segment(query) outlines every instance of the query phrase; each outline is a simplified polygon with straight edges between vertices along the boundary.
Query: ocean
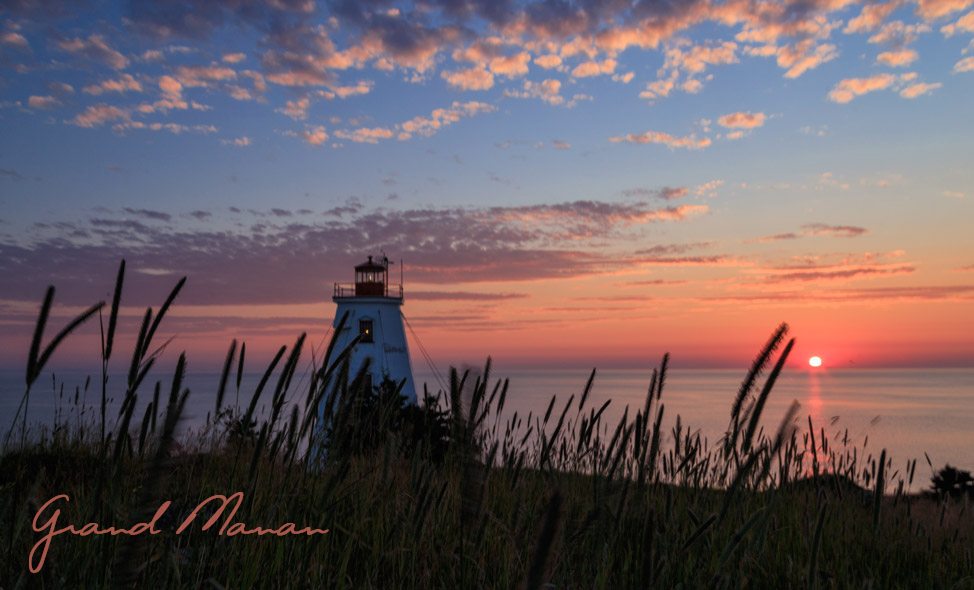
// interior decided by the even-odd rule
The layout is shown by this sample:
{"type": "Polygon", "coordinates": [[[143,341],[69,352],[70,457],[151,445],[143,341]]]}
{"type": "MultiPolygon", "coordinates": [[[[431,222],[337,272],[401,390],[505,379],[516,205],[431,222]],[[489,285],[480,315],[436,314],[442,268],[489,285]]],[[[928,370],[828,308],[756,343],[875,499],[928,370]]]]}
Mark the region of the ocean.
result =
{"type": "MultiPolygon", "coordinates": [[[[786,369],[770,396],[762,421],[766,430],[775,430],[793,399],[800,403],[799,426],[807,430],[807,417],[811,416],[817,435],[822,427],[833,442],[847,436],[850,441],[876,457],[884,447],[898,469],[914,458],[924,465],[926,452],[935,468],[948,463],[966,469],[974,469],[974,369],[831,369],[816,371],[786,369]]],[[[670,370],[662,396],[666,433],[680,416],[681,423],[715,443],[727,428],[731,404],[745,371],[739,370],[670,370]]],[[[588,369],[527,370],[523,369],[505,371],[500,367],[492,376],[511,380],[504,414],[544,414],[552,396],[557,396],[557,413],[574,393],[576,403],[588,377],[588,369]]],[[[613,426],[629,405],[630,415],[644,403],[650,372],[633,370],[602,370],[597,373],[587,407],[597,407],[608,399],[612,400],[605,416],[613,426]]],[[[28,423],[50,425],[59,411],[62,420],[79,418],[73,404],[75,393],[84,386],[84,374],[66,373],[56,376],[65,387],[54,389],[50,374],[43,376],[32,390],[28,411],[28,423]]],[[[201,426],[213,408],[219,375],[214,373],[189,374],[185,384],[191,391],[182,430],[201,426]]],[[[0,432],[7,432],[24,391],[22,373],[4,372],[0,374],[0,432]]],[[[110,402],[109,424],[116,418],[124,388],[124,375],[112,375],[109,387],[110,402]]],[[[79,400],[87,406],[86,417],[94,418],[100,393],[95,376],[86,395],[80,391],[79,400]]],[[[246,406],[260,374],[245,374],[238,402],[246,406]]],[[[133,422],[138,425],[147,399],[151,399],[153,379],[151,374],[143,387],[133,422]]],[[[415,374],[418,390],[424,382],[435,392],[437,380],[431,373],[415,374]]],[[[294,379],[298,399],[303,400],[307,381],[300,371],[294,379]]],[[[237,403],[236,389],[231,385],[226,396],[226,405],[237,403]]],[[[168,395],[168,374],[161,374],[163,395],[168,395]]],[[[261,405],[269,401],[272,391],[265,390],[261,405]]]]}

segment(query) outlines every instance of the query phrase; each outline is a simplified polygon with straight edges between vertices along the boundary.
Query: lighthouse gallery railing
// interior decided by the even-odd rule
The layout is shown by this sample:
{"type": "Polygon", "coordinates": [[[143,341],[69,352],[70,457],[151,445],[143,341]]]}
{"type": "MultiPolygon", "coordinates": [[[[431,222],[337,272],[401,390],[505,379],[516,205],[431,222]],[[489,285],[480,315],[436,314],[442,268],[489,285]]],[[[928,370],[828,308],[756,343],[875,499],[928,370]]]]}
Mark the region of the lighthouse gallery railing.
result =
{"type": "MultiPolygon", "coordinates": [[[[356,283],[335,283],[333,296],[337,298],[349,298],[357,296],[356,283]]],[[[398,285],[384,285],[381,294],[358,295],[366,297],[374,297],[378,296],[399,299],[403,299],[403,288],[401,284],[398,285]]],[[[369,291],[381,286],[369,283],[369,291]]]]}

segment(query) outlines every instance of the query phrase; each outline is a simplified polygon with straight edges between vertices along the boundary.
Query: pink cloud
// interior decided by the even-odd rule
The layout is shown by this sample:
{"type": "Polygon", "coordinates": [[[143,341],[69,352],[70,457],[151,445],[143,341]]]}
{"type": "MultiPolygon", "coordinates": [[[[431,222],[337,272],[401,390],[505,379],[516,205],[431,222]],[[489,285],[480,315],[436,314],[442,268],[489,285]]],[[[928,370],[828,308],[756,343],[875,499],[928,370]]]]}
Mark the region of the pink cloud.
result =
{"type": "Polygon", "coordinates": [[[125,69],[130,61],[122,54],[111,47],[102,35],[92,34],[85,38],[64,39],[58,42],[58,46],[63,50],[73,54],[80,55],[92,60],[101,62],[115,69],[125,69]]]}
{"type": "Polygon", "coordinates": [[[955,63],[953,67],[953,73],[960,73],[974,71],[974,56],[970,57],[964,58],[955,63]]]}
{"type": "Polygon", "coordinates": [[[77,126],[88,128],[97,127],[109,122],[121,120],[126,121],[130,120],[130,116],[128,112],[118,107],[103,103],[89,106],[70,121],[77,126]]]}
{"type": "Polygon", "coordinates": [[[930,27],[924,23],[912,24],[907,24],[901,21],[894,21],[886,24],[876,33],[869,37],[868,41],[872,44],[887,44],[897,48],[903,48],[915,42],[919,35],[930,31],[930,27]]]}
{"type": "Polygon", "coordinates": [[[378,127],[372,128],[366,128],[362,127],[350,131],[344,130],[339,130],[335,132],[335,136],[344,139],[357,143],[367,143],[374,144],[381,140],[393,138],[394,133],[391,129],[378,127]]]}
{"type": "Polygon", "coordinates": [[[845,33],[863,33],[872,31],[879,27],[900,4],[899,0],[894,0],[885,3],[869,4],[863,6],[859,15],[854,18],[849,20],[844,30],[845,33]]]}
{"type": "Polygon", "coordinates": [[[578,65],[572,70],[571,75],[576,78],[580,78],[611,74],[615,71],[617,64],[616,60],[609,58],[600,62],[594,60],[586,61],[578,65]]]}
{"type": "Polygon", "coordinates": [[[698,93],[702,88],[702,83],[696,76],[703,74],[709,66],[734,63],[738,62],[737,51],[738,47],[736,43],[728,41],[716,44],[706,44],[694,45],[684,39],[680,39],[668,46],[665,51],[664,63],[657,72],[657,80],[648,83],[645,90],[640,94],[640,98],[653,99],[668,96],[673,89],[678,87],[689,93],[698,93]]]}
{"type": "Polygon", "coordinates": [[[47,96],[31,95],[28,100],[28,106],[33,109],[45,110],[55,108],[61,105],[61,102],[56,97],[48,95],[47,96]]]}
{"type": "Polygon", "coordinates": [[[799,77],[806,72],[832,60],[838,56],[837,47],[831,44],[816,44],[811,38],[791,45],[780,47],[777,52],[777,64],[786,70],[785,77],[790,79],[799,77]]]}
{"type": "Polygon", "coordinates": [[[23,35],[14,31],[6,31],[0,34],[0,44],[11,46],[26,50],[30,48],[28,41],[23,35]]]}
{"type": "Polygon", "coordinates": [[[727,128],[746,129],[751,129],[763,126],[767,116],[764,113],[736,112],[724,115],[718,118],[718,123],[722,126],[727,128]]]}
{"type": "Polygon", "coordinates": [[[336,86],[331,87],[330,90],[339,98],[344,99],[355,96],[368,94],[372,89],[375,83],[363,80],[350,85],[336,86]]]}
{"type": "Polygon", "coordinates": [[[471,91],[480,90],[487,90],[493,87],[494,83],[494,77],[492,73],[481,66],[476,66],[470,68],[451,71],[445,71],[441,73],[442,78],[451,86],[458,89],[471,91]]]}
{"type": "Polygon", "coordinates": [[[233,80],[237,79],[237,72],[229,67],[214,65],[207,66],[181,66],[176,69],[175,76],[184,87],[209,87],[215,82],[221,82],[233,80]]]}
{"type": "Polygon", "coordinates": [[[896,265],[894,266],[864,266],[826,270],[791,271],[767,276],[764,281],[774,283],[830,281],[880,277],[892,275],[911,274],[917,270],[911,265],[896,265]]]}
{"type": "Polygon", "coordinates": [[[536,57],[533,62],[544,69],[553,69],[562,65],[562,58],[555,54],[547,54],[536,57]]]}
{"type": "Polygon", "coordinates": [[[678,148],[687,149],[702,149],[710,146],[712,142],[709,138],[699,138],[692,136],[677,137],[664,132],[654,131],[648,131],[638,134],[629,133],[623,136],[618,136],[610,137],[609,141],[614,143],[659,144],[664,145],[672,149],[678,148]]]}
{"type": "Polygon", "coordinates": [[[869,233],[867,229],[859,226],[843,225],[832,225],[821,223],[810,223],[802,226],[803,232],[807,235],[851,238],[860,236],[869,233]]]}
{"type": "Polygon", "coordinates": [[[461,118],[473,116],[494,111],[496,108],[489,104],[476,101],[471,101],[464,103],[454,101],[450,108],[439,108],[432,111],[430,117],[417,116],[399,125],[399,139],[408,139],[415,134],[426,136],[431,136],[443,127],[458,122],[461,118]]]}
{"type": "Polygon", "coordinates": [[[904,67],[910,65],[919,58],[918,54],[915,50],[909,49],[887,51],[879,54],[876,61],[881,64],[892,67],[904,67]]]}
{"type": "Polygon", "coordinates": [[[142,92],[143,89],[141,83],[129,74],[123,74],[120,78],[105,80],[97,84],[89,85],[83,88],[83,92],[97,96],[105,93],[116,92],[114,93],[137,92],[142,92]]]}
{"type": "Polygon", "coordinates": [[[974,5],[974,0],[917,0],[917,13],[926,20],[935,20],[964,9],[974,5]]]}
{"type": "Polygon", "coordinates": [[[302,132],[303,139],[312,146],[320,146],[327,140],[329,136],[323,126],[315,126],[302,132]]]}
{"type": "Polygon", "coordinates": [[[907,99],[913,99],[928,94],[933,91],[942,87],[942,83],[922,83],[911,84],[900,91],[900,96],[907,99]]]}
{"type": "Polygon", "coordinates": [[[295,120],[303,120],[307,118],[309,107],[310,109],[310,99],[307,97],[303,97],[298,99],[286,101],[285,106],[277,110],[277,111],[295,120]]]}
{"type": "Polygon", "coordinates": [[[171,76],[164,75],[159,78],[158,85],[165,96],[172,99],[180,99],[181,97],[183,85],[176,79],[171,76]]]}
{"type": "Polygon", "coordinates": [[[888,88],[894,84],[896,77],[890,74],[883,74],[876,75],[866,78],[853,78],[841,80],[829,93],[828,97],[832,101],[838,103],[846,103],[850,102],[855,98],[864,94],[888,88]]]}
{"type": "MultiPolygon", "coordinates": [[[[678,264],[666,257],[619,255],[593,247],[608,239],[628,240],[646,224],[685,222],[707,211],[702,205],[657,209],[641,203],[576,201],[511,207],[410,209],[395,211],[362,211],[354,208],[341,218],[309,212],[282,211],[243,213],[240,230],[213,229],[210,223],[189,227],[165,221],[176,215],[161,211],[108,212],[87,221],[39,225],[29,245],[0,241],[0,273],[18,273],[27,280],[0,283],[0,299],[32,299],[49,282],[77,284],[70,297],[100,297],[102,286],[81,279],[86,276],[110,275],[120,256],[127,257],[131,269],[178,269],[191,277],[184,296],[187,303],[288,303],[318,301],[329,282],[345,279],[363,254],[383,248],[389,252],[408,252],[406,273],[412,282],[447,284],[501,281],[524,281],[599,274],[654,258],[656,264],[678,264]]],[[[144,273],[139,286],[125,295],[137,303],[154,300],[172,281],[172,275],[154,272],[144,273]]],[[[680,264],[701,263],[685,259],[680,264]]]]}
{"type": "Polygon", "coordinates": [[[531,55],[526,52],[520,52],[513,55],[505,55],[493,57],[489,61],[489,67],[492,73],[512,78],[523,76],[528,73],[529,69],[528,65],[531,60],[531,55]]]}
{"type": "Polygon", "coordinates": [[[539,99],[553,105],[560,105],[564,103],[564,97],[560,95],[560,91],[562,84],[559,80],[553,79],[546,79],[540,82],[536,82],[529,80],[525,80],[521,91],[513,90],[505,90],[505,96],[519,98],[532,98],[539,99]]]}
{"type": "Polygon", "coordinates": [[[950,37],[958,33],[974,33],[974,10],[961,17],[955,22],[941,27],[940,31],[947,37],[950,37]]]}

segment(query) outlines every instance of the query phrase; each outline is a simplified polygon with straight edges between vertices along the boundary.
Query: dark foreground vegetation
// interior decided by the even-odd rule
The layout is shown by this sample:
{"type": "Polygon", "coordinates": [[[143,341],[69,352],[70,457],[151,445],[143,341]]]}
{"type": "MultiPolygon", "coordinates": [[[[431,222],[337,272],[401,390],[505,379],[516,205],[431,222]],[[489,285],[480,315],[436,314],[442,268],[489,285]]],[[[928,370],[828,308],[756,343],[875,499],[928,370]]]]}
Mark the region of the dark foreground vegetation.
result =
{"type": "Polygon", "coordinates": [[[426,398],[422,407],[405,406],[394,382],[367,391],[363,375],[350,375],[344,351],[332,351],[335,362],[313,368],[308,383],[298,378],[305,337],[277,354],[254,391],[242,392],[245,406],[225,408],[225,395],[240,390],[246,346],[230,345],[218,391],[191,394],[213,396],[214,409],[205,426],[185,438],[174,435],[189,392],[183,385],[185,361],[181,356],[173,373],[157,381],[148,376],[163,350],[153,337],[182,285],[181,281],[158,311],[147,310],[132,356],[120,359],[129,368],[122,410],[108,412],[105,392],[123,282],[123,263],[112,304],[93,307],[52,338],[45,335],[54,290],[44,300],[30,352],[22,403],[0,454],[0,584],[1,588],[132,587],[173,588],[327,587],[356,588],[706,588],[974,588],[974,507],[963,472],[942,470],[933,484],[941,493],[911,494],[907,490],[923,487],[915,460],[898,466],[884,451],[876,458],[800,418],[796,403],[774,433],[761,429],[761,413],[793,345],[782,324],[759,353],[737,392],[728,392],[728,433],[718,441],[707,441],[676,419],[665,419],[666,356],[649,377],[646,401],[612,425],[602,419],[608,404],[588,403],[595,372],[576,394],[552,400],[543,416],[504,412],[508,383],[491,378],[489,362],[480,376],[451,372],[448,390],[426,398]],[[93,416],[61,417],[51,428],[30,427],[25,418],[30,395],[49,358],[64,337],[85,320],[102,322],[102,365],[90,389],[103,397],[93,416]],[[150,519],[163,501],[173,501],[153,536],[62,535],[54,539],[40,572],[28,572],[28,553],[42,535],[31,529],[37,508],[57,494],[68,494],[58,525],[94,523],[124,527],[150,519]],[[176,535],[177,524],[205,498],[241,491],[246,497],[234,520],[272,528],[288,522],[331,530],[326,536],[222,536],[198,525],[176,535]],[[323,404],[323,420],[313,409],[323,404]]]}

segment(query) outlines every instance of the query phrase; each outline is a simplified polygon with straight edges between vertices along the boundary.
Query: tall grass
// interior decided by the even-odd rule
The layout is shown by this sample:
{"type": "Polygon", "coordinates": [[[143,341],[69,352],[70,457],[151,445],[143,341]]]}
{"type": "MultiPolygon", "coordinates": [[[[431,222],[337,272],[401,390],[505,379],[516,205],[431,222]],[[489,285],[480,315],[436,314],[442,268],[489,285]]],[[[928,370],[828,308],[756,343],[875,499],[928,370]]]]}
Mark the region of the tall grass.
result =
{"type": "Polygon", "coordinates": [[[169,343],[154,345],[154,336],[185,282],[180,280],[157,312],[147,308],[131,355],[121,410],[113,425],[106,417],[106,388],[124,278],[124,262],[118,273],[107,330],[102,329],[101,400],[96,419],[85,413],[76,395],[76,417],[29,429],[25,419],[31,388],[65,336],[103,308],[97,304],[70,323],[46,346],[41,346],[53,299],[53,288],[44,299],[29,357],[25,393],[0,455],[0,587],[298,587],[375,588],[484,587],[501,588],[744,587],[974,587],[974,520],[968,500],[934,499],[911,493],[916,461],[899,471],[884,451],[875,459],[863,449],[803,427],[794,403],[775,432],[763,431],[764,409],[793,345],[782,324],[755,358],[738,391],[728,393],[728,430],[720,440],[710,441],[675,417],[668,426],[664,394],[669,357],[650,374],[645,402],[610,424],[605,417],[610,400],[594,407],[588,401],[598,378],[595,370],[577,393],[552,398],[541,415],[505,411],[509,382],[493,378],[490,360],[479,375],[451,370],[448,391],[425,392],[422,407],[404,406],[399,383],[366,390],[365,367],[352,374],[348,352],[329,345],[326,364],[312,357],[310,379],[295,378],[305,353],[304,336],[278,350],[252,391],[242,391],[246,344],[230,344],[216,391],[191,393],[185,386],[186,357],[181,354],[171,376],[157,378],[152,370],[169,343]],[[133,537],[58,537],[40,574],[27,573],[27,554],[37,537],[30,522],[39,505],[59,492],[71,495],[61,523],[128,526],[149,517],[163,500],[173,501],[160,535],[133,537]],[[175,536],[176,523],[207,496],[243,491],[246,499],[238,520],[273,527],[288,521],[332,530],[326,537],[225,538],[195,529],[175,536]],[[177,439],[177,428],[189,395],[213,395],[213,411],[202,428],[177,439]],[[140,418],[134,413],[140,395],[148,401],[140,418]],[[227,388],[233,386],[235,404],[226,404],[227,388]]]}

